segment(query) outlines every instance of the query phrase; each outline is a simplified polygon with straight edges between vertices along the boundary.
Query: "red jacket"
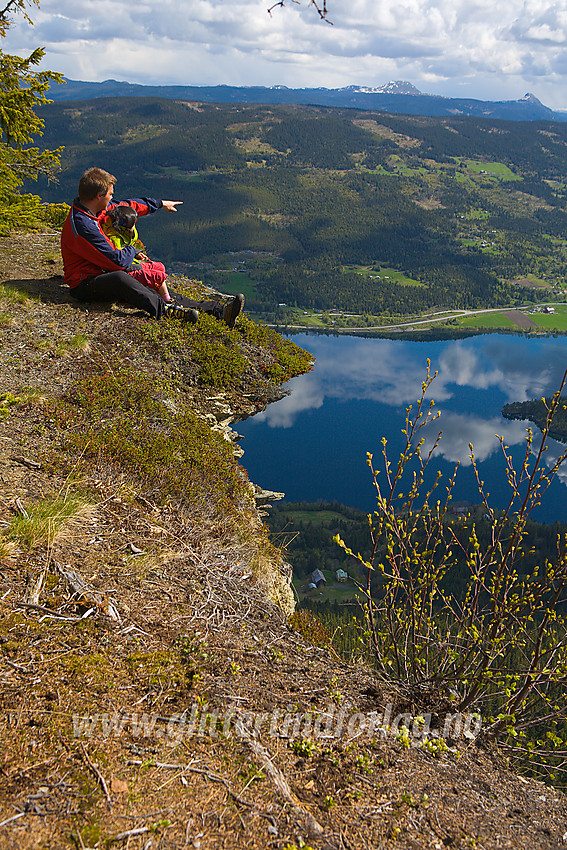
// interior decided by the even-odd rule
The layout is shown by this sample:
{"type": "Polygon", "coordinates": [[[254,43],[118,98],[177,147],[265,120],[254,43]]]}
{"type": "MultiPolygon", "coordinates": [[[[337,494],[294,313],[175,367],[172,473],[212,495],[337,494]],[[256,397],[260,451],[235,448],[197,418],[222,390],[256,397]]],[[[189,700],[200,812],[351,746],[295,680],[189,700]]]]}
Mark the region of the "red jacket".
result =
{"type": "Polygon", "coordinates": [[[72,288],[76,287],[81,281],[90,276],[110,271],[121,270],[130,271],[137,249],[131,246],[121,249],[115,248],[102,230],[100,222],[107,212],[121,203],[133,207],[140,217],[154,212],[162,207],[162,201],[149,198],[134,199],[112,203],[96,217],[76,198],[62,229],[61,240],[61,249],[63,258],[65,282],[72,288]]]}

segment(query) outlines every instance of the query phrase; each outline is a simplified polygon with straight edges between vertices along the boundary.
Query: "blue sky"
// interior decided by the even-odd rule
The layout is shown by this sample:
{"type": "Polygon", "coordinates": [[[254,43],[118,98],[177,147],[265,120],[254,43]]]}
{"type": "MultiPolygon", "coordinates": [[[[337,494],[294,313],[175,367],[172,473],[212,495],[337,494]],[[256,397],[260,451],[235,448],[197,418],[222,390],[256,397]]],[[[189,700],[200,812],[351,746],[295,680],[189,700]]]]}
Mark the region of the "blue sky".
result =
{"type": "Polygon", "coordinates": [[[34,27],[19,19],[2,44],[3,50],[21,55],[40,45],[47,49],[44,67],[63,72],[68,78],[97,81],[111,78],[149,84],[210,84],[313,86],[339,87],[351,84],[378,86],[390,80],[408,80],[425,93],[496,100],[517,99],[529,91],[553,109],[567,108],[567,0],[551,3],[540,0],[403,0],[327,0],[331,25],[321,21],[308,0],[299,5],[291,1],[267,14],[269,0],[163,0],[158,3],[132,0],[42,0],[41,9],[33,11],[34,27]]]}

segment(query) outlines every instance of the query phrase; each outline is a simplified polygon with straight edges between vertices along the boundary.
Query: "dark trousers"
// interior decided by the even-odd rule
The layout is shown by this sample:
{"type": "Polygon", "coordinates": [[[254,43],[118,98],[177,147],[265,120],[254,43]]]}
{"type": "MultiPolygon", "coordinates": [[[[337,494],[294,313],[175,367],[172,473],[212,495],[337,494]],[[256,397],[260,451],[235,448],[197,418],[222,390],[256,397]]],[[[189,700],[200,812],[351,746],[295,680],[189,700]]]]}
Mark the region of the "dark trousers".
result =
{"type": "MultiPolygon", "coordinates": [[[[158,293],[141,283],[124,271],[115,271],[86,278],[77,286],[70,290],[70,295],[81,302],[115,301],[127,304],[147,312],[152,317],[159,319],[164,315],[165,303],[158,293]]],[[[188,308],[193,308],[212,315],[216,318],[223,318],[223,309],[219,301],[195,301],[171,292],[172,303],[188,308]]]]}

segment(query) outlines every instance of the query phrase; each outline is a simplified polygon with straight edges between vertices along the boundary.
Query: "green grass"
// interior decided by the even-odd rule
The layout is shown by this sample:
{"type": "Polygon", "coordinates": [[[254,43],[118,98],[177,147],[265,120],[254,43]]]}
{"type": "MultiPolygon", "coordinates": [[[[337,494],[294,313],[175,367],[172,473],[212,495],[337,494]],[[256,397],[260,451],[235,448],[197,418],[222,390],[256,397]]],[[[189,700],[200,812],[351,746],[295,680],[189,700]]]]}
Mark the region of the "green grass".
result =
{"type": "Polygon", "coordinates": [[[388,267],[380,267],[377,269],[371,266],[353,265],[343,267],[345,271],[353,272],[368,277],[372,276],[376,279],[388,278],[403,286],[409,286],[420,287],[426,285],[414,279],[413,279],[396,269],[388,267]]]}
{"type": "Polygon", "coordinates": [[[39,296],[30,295],[29,293],[25,292],[18,288],[1,284],[0,287],[0,301],[6,301],[12,304],[17,304],[21,306],[27,307],[31,306],[33,302],[39,302],[39,296]]]}
{"type": "MultiPolygon", "coordinates": [[[[518,325],[506,317],[503,312],[495,312],[459,319],[458,320],[459,325],[463,327],[480,329],[485,328],[494,329],[498,328],[509,329],[518,329],[518,325]]],[[[538,312],[534,313],[528,313],[529,317],[541,330],[558,331],[567,331],[567,304],[558,304],[554,306],[555,314],[547,314],[538,312]]]]}
{"type": "Polygon", "coordinates": [[[547,289],[552,288],[552,284],[544,279],[538,277],[532,274],[527,274],[526,279],[530,281],[534,286],[534,288],[538,288],[547,289]]]}
{"type": "Polygon", "coordinates": [[[348,582],[344,584],[328,586],[322,589],[314,590],[304,595],[307,597],[312,594],[314,598],[319,600],[343,602],[350,601],[355,601],[357,592],[356,586],[348,582]],[[322,592],[322,596],[317,595],[322,592]]]}
{"type": "Polygon", "coordinates": [[[289,321],[289,324],[297,324],[311,328],[318,328],[322,329],[328,326],[326,324],[321,318],[321,314],[298,309],[293,311],[295,314],[293,318],[289,321]]]}
{"type": "Polygon", "coordinates": [[[337,511],[327,510],[313,511],[292,510],[284,512],[291,520],[318,525],[330,521],[345,520],[345,516],[337,511]]]}
{"type": "Polygon", "coordinates": [[[83,527],[92,515],[92,506],[80,498],[67,494],[49,498],[45,498],[33,505],[28,505],[27,516],[18,516],[12,520],[8,530],[8,537],[29,548],[41,543],[52,544],[56,539],[64,534],[71,538],[74,530],[83,527]]]}
{"type": "Polygon", "coordinates": [[[162,166],[161,170],[166,176],[170,178],[182,180],[186,182],[202,182],[202,174],[194,174],[175,166],[162,166]]]}
{"type": "Polygon", "coordinates": [[[566,183],[551,179],[545,179],[544,182],[548,184],[551,188],[563,191],[567,190],[567,185],[566,183]]]}
{"type": "Polygon", "coordinates": [[[530,314],[530,318],[541,328],[545,330],[550,330],[567,331],[567,305],[563,304],[559,304],[555,306],[555,314],[548,314],[540,313],[530,314]]]}
{"type": "Polygon", "coordinates": [[[498,162],[484,162],[468,159],[466,163],[467,170],[485,177],[492,177],[504,181],[522,181],[523,178],[513,173],[505,164],[498,162]]]}
{"type": "Polygon", "coordinates": [[[424,167],[412,168],[405,165],[401,159],[392,164],[396,166],[395,170],[389,170],[380,165],[372,169],[362,169],[372,174],[377,174],[392,177],[399,176],[403,177],[420,176],[425,176],[430,172],[424,167]]]}
{"type": "Polygon", "coordinates": [[[484,210],[474,209],[467,212],[464,216],[464,220],[486,220],[490,217],[488,212],[484,210]]]}
{"type": "Polygon", "coordinates": [[[543,233],[542,236],[543,238],[548,240],[554,245],[562,246],[563,247],[567,247],[567,239],[546,233],[543,233]]]}
{"type": "Polygon", "coordinates": [[[462,327],[479,328],[489,328],[518,329],[517,325],[501,313],[490,313],[473,316],[460,320],[459,323],[462,327]]]}
{"type": "Polygon", "coordinates": [[[230,295],[240,293],[244,294],[245,298],[253,297],[254,295],[257,282],[251,279],[248,274],[241,272],[227,272],[223,277],[223,291],[230,295]]]}
{"type": "Polygon", "coordinates": [[[403,286],[412,286],[421,287],[426,285],[419,281],[415,280],[392,268],[380,267],[379,275],[383,278],[388,277],[403,286]]]}
{"type": "Polygon", "coordinates": [[[298,595],[302,598],[328,602],[336,601],[340,602],[355,601],[358,591],[355,585],[350,580],[344,583],[336,583],[335,574],[328,571],[323,571],[328,583],[327,585],[304,592],[310,580],[308,576],[302,579],[296,578],[293,579],[293,585],[298,595]]]}

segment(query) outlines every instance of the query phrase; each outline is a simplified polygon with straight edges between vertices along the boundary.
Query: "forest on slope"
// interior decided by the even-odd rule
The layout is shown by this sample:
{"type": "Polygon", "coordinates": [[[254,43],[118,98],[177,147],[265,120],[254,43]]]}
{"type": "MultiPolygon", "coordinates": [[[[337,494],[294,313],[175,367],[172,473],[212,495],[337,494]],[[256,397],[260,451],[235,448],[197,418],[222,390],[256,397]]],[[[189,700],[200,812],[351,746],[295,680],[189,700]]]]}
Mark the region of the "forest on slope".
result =
{"type": "Polygon", "coordinates": [[[566,208],[567,125],[550,122],[510,122],[471,118],[432,118],[313,107],[203,104],[152,98],[110,98],[78,102],[56,102],[41,109],[47,127],[42,142],[48,146],[65,145],[59,182],[38,187],[44,201],[72,201],[81,171],[94,163],[118,175],[117,196],[175,197],[184,201],[179,215],[142,222],[141,235],[160,259],[179,271],[198,270],[208,283],[225,286],[236,269],[246,281],[248,306],[270,314],[282,303],[304,309],[353,311],[384,316],[421,312],[436,307],[474,309],[558,298],[567,272],[566,208]]]}

